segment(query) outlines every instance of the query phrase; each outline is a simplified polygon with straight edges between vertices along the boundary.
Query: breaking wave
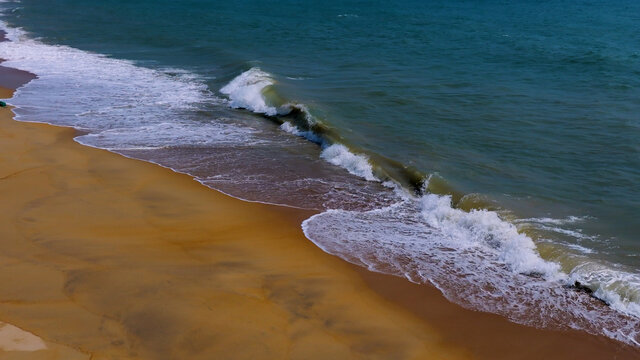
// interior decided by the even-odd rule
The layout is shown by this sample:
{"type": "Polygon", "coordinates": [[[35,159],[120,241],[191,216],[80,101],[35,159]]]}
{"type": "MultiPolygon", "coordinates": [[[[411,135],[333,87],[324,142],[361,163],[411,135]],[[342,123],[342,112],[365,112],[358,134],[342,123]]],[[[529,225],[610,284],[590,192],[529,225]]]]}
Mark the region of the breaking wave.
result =
{"type": "Polygon", "coordinates": [[[265,91],[276,83],[272,76],[258,68],[254,67],[244,72],[233,79],[226,85],[220,89],[221,93],[229,96],[229,107],[244,109],[270,117],[278,117],[277,121],[281,123],[280,128],[284,131],[319,144],[322,148],[321,158],[334,165],[342,167],[352,174],[369,181],[381,181],[374,174],[374,169],[367,155],[353,153],[347,146],[334,140],[326,134],[326,128],[316,119],[310,113],[306,106],[292,103],[276,104],[270,103],[265,95],[265,91]]]}
{"type": "Polygon", "coordinates": [[[518,232],[515,226],[503,220],[494,212],[486,210],[464,211],[451,207],[451,197],[428,194],[418,198],[409,198],[390,207],[365,212],[330,210],[314,216],[302,223],[305,236],[325,251],[370,270],[404,277],[413,282],[433,284],[451,301],[472,309],[500,314],[515,322],[537,327],[566,329],[572,328],[607,336],[636,346],[640,340],[640,321],[638,309],[638,275],[615,272],[602,266],[602,273],[589,269],[577,268],[569,274],[564,273],[558,264],[541,258],[532,239],[518,232]]]}
{"type": "MultiPolygon", "coordinates": [[[[535,218],[506,221],[496,212],[481,208],[464,211],[456,207],[451,195],[429,193],[428,177],[373,154],[358,154],[352,151],[337,134],[333,134],[302,105],[269,101],[268,93],[273,93],[276,82],[271,75],[257,68],[252,68],[238,76],[219,91],[229,96],[229,106],[246,109],[277,121],[281,130],[307,139],[322,146],[320,157],[334,165],[342,167],[350,173],[368,181],[382,182],[395,191],[399,200],[394,205],[369,211],[328,210],[306,220],[302,225],[305,235],[324,251],[371,270],[405,277],[415,283],[430,283],[439,288],[448,299],[469,308],[500,314],[516,322],[538,327],[573,328],[610,337],[637,346],[640,336],[640,275],[612,268],[612,264],[598,264],[584,257],[576,266],[568,267],[558,259],[543,259],[533,239],[517,228],[522,225],[579,238],[584,237],[580,232],[566,229],[561,226],[582,221],[586,218],[570,217],[565,219],[535,218]],[[389,170],[371,160],[371,155],[396,167],[389,170]],[[395,170],[400,176],[390,176],[395,170]]],[[[580,247],[581,254],[589,254],[589,249],[580,247]]]]}

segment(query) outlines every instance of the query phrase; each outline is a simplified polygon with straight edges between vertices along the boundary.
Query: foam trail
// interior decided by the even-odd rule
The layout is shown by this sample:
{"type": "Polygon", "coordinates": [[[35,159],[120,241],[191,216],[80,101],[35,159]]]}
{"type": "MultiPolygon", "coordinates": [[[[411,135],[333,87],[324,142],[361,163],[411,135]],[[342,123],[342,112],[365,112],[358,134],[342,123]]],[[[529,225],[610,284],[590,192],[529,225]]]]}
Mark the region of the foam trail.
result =
{"type": "Polygon", "coordinates": [[[576,223],[585,221],[589,219],[593,219],[592,217],[586,216],[579,217],[577,216],[569,216],[562,219],[557,219],[545,217],[537,218],[530,218],[518,219],[514,222],[521,223],[533,223],[544,224],[559,225],[576,223]]]}
{"type": "Polygon", "coordinates": [[[38,78],[20,88],[9,102],[16,107],[17,120],[44,122],[84,129],[89,133],[76,139],[83,144],[112,150],[151,149],[174,146],[203,146],[215,144],[257,142],[253,130],[216,121],[206,123],[191,120],[192,113],[206,104],[223,104],[222,100],[212,95],[197,75],[184,70],[171,68],[161,71],[137,66],[131,61],[116,59],[62,45],[49,45],[30,38],[24,31],[0,23],[0,27],[7,32],[10,41],[0,43],[0,53],[5,60],[4,65],[38,74],[38,78]]]}
{"type": "Polygon", "coordinates": [[[576,223],[583,222],[589,219],[595,219],[588,216],[576,217],[578,216],[570,216],[562,219],[557,219],[544,217],[542,218],[527,218],[514,220],[514,223],[520,226],[529,227],[549,232],[565,235],[578,240],[597,240],[597,236],[589,235],[584,234],[580,229],[568,229],[561,226],[571,225],[576,223]]]}
{"type": "Polygon", "coordinates": [[[573,244],[565,242],[560,243],[560,244],[569,248],[577,251],[584,254],[595,254],[596,252],[595,250],[577,244],[573,244]]]}
{"type": "Polygon", "coordinates": [[[334,165],[343,167],[350,173],[370,181],[380,181],[374,175],[371,165],[367,157],[363,155],[357,155],[349,151],[347,147],[341,144],[334,144],[325,148],[321,153],[321,157],[334,165]]]}

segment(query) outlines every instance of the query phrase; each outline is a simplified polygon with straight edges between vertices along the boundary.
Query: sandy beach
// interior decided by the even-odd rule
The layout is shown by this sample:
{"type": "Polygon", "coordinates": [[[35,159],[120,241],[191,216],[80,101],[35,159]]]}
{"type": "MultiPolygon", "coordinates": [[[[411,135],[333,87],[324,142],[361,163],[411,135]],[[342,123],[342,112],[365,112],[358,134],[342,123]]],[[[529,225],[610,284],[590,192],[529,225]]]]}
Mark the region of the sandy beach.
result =
{"type": "MultiPolygon", "coordinates": [[[[0,359],[455,359],[606,359],[638,359],[639,352],[614,341],[574,331],[543,331],[514,324],[496,315],[466,310],[447,301],[436,289],[399,278],[367,272],[321,251],[305,238],[299,225],[312,212],[240,201],[202,186],[188,176],[154,165],[74,143],[75,129],[13,121],[10,107],[0,109],[0,237],[2,250],[0,263],[0,359]]],[[[0,92],[0,98],[10,98],[14,82],[7,82],[0,92]]]]}

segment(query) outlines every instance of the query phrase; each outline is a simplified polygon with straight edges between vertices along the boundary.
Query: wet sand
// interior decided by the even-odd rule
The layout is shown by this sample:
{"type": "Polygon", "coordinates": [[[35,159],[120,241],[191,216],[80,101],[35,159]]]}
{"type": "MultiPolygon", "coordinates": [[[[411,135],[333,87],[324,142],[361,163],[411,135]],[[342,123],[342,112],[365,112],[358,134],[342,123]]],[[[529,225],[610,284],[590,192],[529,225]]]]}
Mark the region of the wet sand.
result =
{"type": "MultiPolygon", "coordinates": [[[[25,82],[25,80],[31,80],[35,78],[35,76],[29,73],[21,71],[0,65],[0,81],[3,86],[8,88],[13,89],[17,88],[25,82]]],[[[2,63],[3,59],[0,59],[0,63],[2,63]]]]}
{"type": "Polygon", "coordinates": [[[9,109],[2,109],[0,124],[0,247],[0,318],[49,342],[70,347],[95,359],[108,358],[152,359],[315,358],[462,358],[460,350],[443,345],[437,333],[424,322],[375,294],[349,265],[317,249],[304,238],[299,226],[301,219],[311,214],[289,209],[243,202],[212,191],[191,179],[155,165],[125,158],[105,151],[84,147],[72,141],[75,130],[11,121],[9,109]]]}
{"type": "MultiPolygon", "coordinates": [[[[11,325],[11,337],[0,331],[0,359],[326,359],[455,359],[470,358],[493,359],[638,359],[640,353],[615,341],[574,331],[545,331],[513,324],[498,316],[466,310],[450,303],[433,287],[412,284],[403,279],[369,272],[322,252],[304,237],[299,225],[311,212],[240,201],[207,188],[188,177],[154,165],[77,144],[71,139],[77,134],[73,129],[12,121],[10,108],[1,108],[0,113],[0,276],[0,321],[11,325]],[[24,347],[1,346],[17,336],[24,347]]],[[[12,90],[0,89],[0,98],[10,97],[12,90]]]]}
{"type": "MultiPolygon", "coordinates": [[[[35,75],[28,72],[18,70],[0,65],[0,85],[5,88],[12,89],[16,89],[22,85],[36,78],[35,75]]],[[[6,37],[6,32],[0,29],[0,42],[7,41],[9,40],[6,37]]],[[[0,58],[0,64],[5,60],[0,58]]],[[[8,97],[3,95],[2,97],[4,98],[8,97]]]]}

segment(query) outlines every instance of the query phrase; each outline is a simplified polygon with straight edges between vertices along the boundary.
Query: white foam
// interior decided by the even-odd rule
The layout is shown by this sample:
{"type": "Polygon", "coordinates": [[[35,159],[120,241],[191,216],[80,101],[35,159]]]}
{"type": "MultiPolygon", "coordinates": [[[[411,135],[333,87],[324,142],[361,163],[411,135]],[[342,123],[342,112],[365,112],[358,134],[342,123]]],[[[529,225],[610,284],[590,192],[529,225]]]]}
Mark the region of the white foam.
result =
{"type": "Polygon", "coordinates": [[[540,225],[536,226],[536,228],[569,236],[581,240],[594,240],[598,237],[584,234],[578,229],[574,230],[571,230],[559,227],[540,225]]]}
{"type": "Polygon", "coordinates": [[[461,247],[476,246],[481,246],[486,250],[491,250],[495,252],[498,259],[507,265],[511,270],[521,273],[534,273],[543,274],[548,278],[555,278],[559,276],[559,265],[543,260],[537,253],[535,245],[531,239],[525,235],[518,232],[514,225],[500,219],[496,212],[484,210],[472,210],[468,212],[452,208],[450,196],[441,196],[433,194],[427,194],[420,199],[422,207],[421,213],[428,226],[440,230],[447,241],[461,247]]]}
{"type": "MultiPolygon", "coordinates": [[[[115,112],[126,111],[137,106],[157,107],[163,110],[172,109],[188,108],[193,104],[204,101],[206,88],[203,84],[192,81],[184,81],[177,77],[172,78],[160,72],[136,66],[128,61],[114,59],[65,46],[49,45],[28,38],[24,32],[4,26],[10,36],[11,41],[0,43],[0,52],[6,60],[5,65],[38,74],[38,78],[20,89],[23,97],[42,90],[43,102],[39,106],[63,110],[68,114],[75,116],[90,115],[102,115],[115,112]]],[[[22,106],[20,96],[13,100],[22,106]]]]}
{"type": "Polygon", "coordinates": [[[639,340],[640,319],[632,315],[638,302],[637,295],[626,294],[623,299],[618,299],[612,294],[620,294],[619,289],[610,288],[611,293],[601,295],[597,290],[595,296],[605,296],[609,302],[625,305],[622,312],[619,305],[608,307],[584,293],[566,288],[579,278],[589,287],[593,282],[577,273],[568,275],[561,272],[559,266],[540,257],[532,240],[525,235],[518,233],[514,225],[500,219],[497,213],[485,210],[476,210],[468,213],[451,207],[451,198],[430,194],[418,199],[407,198],[403,201],[387,208],[364,212],[332,210],[316,215],[305,221],[302,226],[306,236],[323,250],[371,270],[405,277],[415,283],[430,283],[438,287],[449,300],[469,308],[500,314],[516,322],[539,327],[581,329],[594,334],[603,334],[631,344],[639,340]]]}
{"type": "Polygon", "coordinates": [[[263,92],[268,87],[273,85],[274,81],[269,74],[259,69],[254,67],[237,76],[226,85],[220,89],[221,93],[228,95],[230,100],[229,105],[234,108],[243,108],[258,113],[273,116],[280,114],[278,110],[275,106],[268,105],[265,100],[263,92]]]}
{"type": "MultiPolygon", "coordinates": [[[[135,127],[115,128],[80,136],[75,139],[80,143],[110,150],[154,149],[175,146],[189,147],[208,146],[222,146],[227,145],[234,146],[245,143],[256,132],[251,129],[234,126],[222,123],[196,123],[177,119],[172,122],[163,122],[135,127]]],[[[255,145],[262,142],[257,136],[251,143],[255,145]]]]}
{"type": "Polygon", "coordinates": [[[585,247],[578,244],[575,244],[564,242],[560,244],[571,249],[576,250],[581,253],[586,254],[592,254],[596,253],[596,251],[590,248],[585,247]]]}
{"type": "Polygon", "coordinates": [[[567,229],[566,226],[567,225],[583,222],[589,219],[593,220],[595,218],[588,216],[571,216],[561,219],[544,217],[538,218],[527,218],[514,220],[514,223],[520,226],[524,225],[530,227],[548,232],[553,232],[571,237],[579,241],[582,240],[597,240],[598,236],[584,234],[581,229],[574,228],[572,229],[567,229]]]}
{"type": "Polygon", "coordinates": [[[308,130],[304,132],[294,125],[286,121],[280,126],[280,129],[284,131],[297,136],[302,137],[317,144],[324,145],[324,140],[312,131],[308,130]]]}
{"type": "Polygon", "coordinates": [[[573,268],[569,276],[573,282],[577,281],[593,290],[596,297],[603,300],[613,308],[620,312],[638,317],[640,317],[640,274],[631,272],[624,269],[613,269],[611,265],[593,261],[586,261],[573,268]]]}
{"type": "Polygon", "coordinates": [[[213,120],[207,123],[193,120],[193,112],[206,105],[223,104],[222,100],[212,95],[196,74],[182,69],[168,68],[161,71],[137,66],[130,61],[116,59],[66,46],[45,44],[31,38],[22,30],[8,27],[3,22],[1,26],[8,34],[9,41],[0,43],[0,55],[6,60],[5,65],[37,74],[38,78],[18,89],[10,103],[16,107],[17,120],[42,122],[75,127],[91,133],[77,139],[84,144],[109,149],[147,149],[178,145],[195,146],[228,142],[240,143],[252,140],[254,131],[213,120]]]}
{"type": "Polygon", "coordinates": [[[533,223],[548,224],[557,225],[570,224],[580,222],[582,222],[586,220],[593,219],[592,217],[588,216],[569,216],[562,219],[551,218],[545,217],[534,218],[530,218],[518,219],[514,221],[517,223],[533,223]]]}
{"type": "MultiPolygon", "coordinates": [[[[309,114],[308,110],[304,105],[287,103],[279,107],[268,105],[264,96],[265,89],[273,85],[274,81],[270,74],[254,67],[237,76],[221,89],[220,92],[229,96],[229,107],[247,109],[254,112],[271,116],[288,114],[295,108],[303,112],[310,126],[314,121],[309,114]]],[[[368,158],[364,155],[354,154],[345,146],[341,144],[329,144],[311,130],[303,131],[286,120],[279,128],[284,131],[320,144],[324,148],[320,156],[330,163],[344,168],[350,173],[370,181],[380,181],[373,173],[373,169],[368,158]]]]}
{"type": "Polygon", "coordinates": [[[370,181],[380,181],[373,175],[373,169],[367,157],[363,155],[357,155],[349,151],[347,147],[341,144],[334,144],[325,148],[321,153],[321,157],[332,164],[345,168],[350,173],[370,181]]]}

